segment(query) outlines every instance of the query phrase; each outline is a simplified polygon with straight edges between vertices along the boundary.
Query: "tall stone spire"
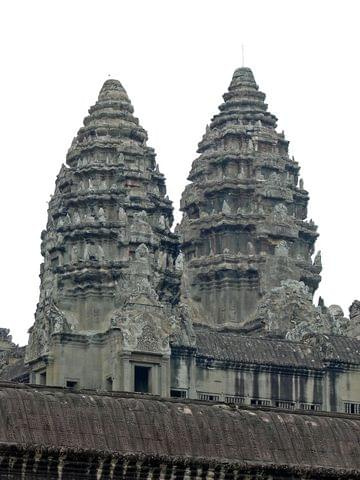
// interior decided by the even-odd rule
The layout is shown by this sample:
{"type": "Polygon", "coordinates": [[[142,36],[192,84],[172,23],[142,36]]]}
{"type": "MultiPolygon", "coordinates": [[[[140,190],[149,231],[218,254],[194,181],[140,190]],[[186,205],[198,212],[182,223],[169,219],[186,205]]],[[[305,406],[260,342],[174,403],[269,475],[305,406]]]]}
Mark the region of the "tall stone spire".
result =
{"type": "Polygon", "coordinates": [[[285,280],[303,281],[310,291],[314,292],[320,280],[321,265],[311,260],[318,229],[311,220],[306,221],[308,194],[299,178],[299,164],[288,156],[288,142],[283,134],[276,131],[276,117],[268,112],[264,93],[259,91],[252,72],[249,68],[240,68],[235,71],[228,91],[224,96],[224,103],[219,107],[220,113],[214,116],[198,148],[199,157],[193,162],[189,177],[190,183],[183,193],[181,204],[183,218],[180,227],[185,264],[182,289],[182,296],[192,309],[194,320],[212,325],[244,325],[251,321],[259,301],[265,294],[285,280]]]}
{"type": "MultiPolygon", "coordinates": [[[[133,108],[121,82],[107,79],[102,88],[97,103],[92,106],[67,154],[67,166],[62,166],[56,181],[55,192],[49,203],[47,228],[42,233],[42,256],[40,296],[27,350],[27,361],[38,370],[40,358],[55,358],[66,337],[66,342],[75,344],[99,341],[100,335],[105,349],[115,334],[121,337],[117,344],[121,352],[140,351],[169,356],[170,311],[178,300],[179,275],[175,271],[175,260],[178,254],[178,239],[170,230],[173,219],[171,202],[166,195],[165,181],[156,164],[154,150],[146,145],[147,134],[133,115],[133,108]]],[[[90,380],[91,374],[87,372],[70,374],[71,367],[67,365],[67,376],[79,378],[83,386],[104,387],[105,378],[90,380]]],[[[120,368],[114,374],[109,351],[104,367],[119,388],[132,389],[131,385],[119,380],[120,368]]],[[[47,371],[47,384],[61,384],[64,380],[57,366],[47,371]]]]}

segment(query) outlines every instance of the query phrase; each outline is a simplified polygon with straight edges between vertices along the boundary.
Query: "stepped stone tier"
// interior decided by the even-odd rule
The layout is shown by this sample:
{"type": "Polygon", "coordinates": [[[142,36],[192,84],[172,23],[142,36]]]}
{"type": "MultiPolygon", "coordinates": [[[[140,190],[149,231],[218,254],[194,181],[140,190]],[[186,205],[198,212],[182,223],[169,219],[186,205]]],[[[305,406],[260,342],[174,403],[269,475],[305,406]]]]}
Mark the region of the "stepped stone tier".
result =
{"type": "Polygon", "coordinates": [[[252,72],[248,67],[235,70],[228,92],[224,96],[224,102],[219,108],[221,112],[214,116],[199,146],[199,156],[193,163],[189,177],[190,183],[184,190],[181,202],[183,217],[179,230],[182,237],[182,248],[185,262],[182,287],[182,297],[191,309],[195,322],[216,326],[243,326],[256,319],[256,310],[260,299],[283,281],[292,280],[303,282],[311,294],[317,289],[320,280],[321,264],[320,252],[312,259],[315,241],[318,235],[316,226],[312,220],[307,220],[308,193],[299,177],[299,164],[288,153],[288,142],[283,134],[276,131],[276,117],[268,112],[264,93],[259,91],[252,72]]]}
{"type": "Polygon", "coordinates": [[[12,336],[8,333],[10,333],[10,330],[5,328],[0,328],[0,354],[6,352],[15,348],[15,344],[12,341],[12,336]]]}
{"type": "Polygon", "coordinates": [[[4,328],[0,328],[0,379],[7,380],[15,379],[20,382],[27,381],[29,376],[27,367],[25,367],[24,362],[25,347],[20,347],[12,342],[12,338],[9,334],[9,329],[4,328]]]}
{"type": "Polygon", "coordinates": [[[349,311],[350,315],[350,320],[349,331],[350,335],[359,339],[360,339],[360,301],[358,300],[354,300],[354,301],[350,307],[349,311]]]}
{"type": "Polygon", "coordinates": [[[2,478],[51,479],[55,480],[90,479],[104,480],[113,479],[241,479],[359,479],[360,469],[360,418],[343,414],[330,414],[309,412],[298,413],[281,410],[224,405],[216,403],[170,399],[123,393],[71,392],[64,389],[44,387],[16,386],[2,383],[0,387],[0,408],[3,420],[0,424],[0,474],[2,478]]]}
{"type": "MultiPolygon", "coordinates": [[[[181,307],[176,306],[179,295],[179,275],[174,267],[179,248],[177,237],[170,229],[173,221],[172,204],[166,193],[165,181],[156,163],[154,150],[146,144],[147,134],[133,115],[133,108],[125,90],[118,80],[107,80],[101,89],[98,100],[91,108],[69,150],[66,161],[56,179],[55,191],[49,203],[47,228],[42,233],[41,252],[45,260],[41,266],[40,297],[35,316],[35,323],[31,329],[26,361],[33,366],[33,371],[37,372],[46,367],[47,383],[62,384],[64,376],[75,380],[85,374],[79,370],[83,363],[75,352],[80,348],[85,356],[94,349],[99,353],[87,357],[87,368],[98,367],[99,358],[103,354],[102,376],[106,374],[109,383],[115,382],[118,388],[129,388],[121,381],[112,358],[119,349],[123,354],[138,351],[157,354],[167,360],[170,352],[169,336],[176,323],[177,312],[181,316],[181,307]],[[64,343],[73,347],[69,362],[61,363],[64,343]]],[[[89,372],[86,386],[99,385],[95,374],[89,372]]],[[[121,378],[129,365],[123,364],[121,378]]]]}

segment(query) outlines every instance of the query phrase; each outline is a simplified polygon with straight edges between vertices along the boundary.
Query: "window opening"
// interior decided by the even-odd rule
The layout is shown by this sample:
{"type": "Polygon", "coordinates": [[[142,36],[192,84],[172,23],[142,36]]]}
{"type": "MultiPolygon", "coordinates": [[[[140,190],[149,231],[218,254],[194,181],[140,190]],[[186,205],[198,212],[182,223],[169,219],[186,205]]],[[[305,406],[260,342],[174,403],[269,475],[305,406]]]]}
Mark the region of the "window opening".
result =
{"type": "Polygon", "coordinates": [[[219,395],[204,393],[198,393],[198,397],[200,400],[211,401],[215,401],[213,402],[219,401],[220,398],[219,395]]]}
{"type": "Polygon", "coordinates": [[[149,381],[150,367],[139,366],[135,366],[134,377],[135,375],[134,382],[135,392],[145,393],[149,393],[149,381]]]}
{"type": "Polygon", "coordinates": [[[270,406],[270,400],[260,399],[251,399],[251,400],[250,404],[255,406],[270,406]]]}
{"type": "Polygon", "coordinates": [[[225,403],[242,404],[246,403],[244,397],[236,396],[232,396],[229,395],[225,396],[225,403]]]}
{"type": "Polygon", "coordinates": [[[171,389],[170,392],[170,396],[176,398],[187,398],[187,392],[186,390],[176,389],[171,389]]]}
{"type": "Polygon", "coordinates": [[[300,403],[299,408],[302,410],[307,410],[312,411],[310,410],[316,411],[320,410],[320,405],[318,404],[304,403],[300,403]]]}
{"type": "Polygon", "coordinates": [[[294,410],[295,408],[295,403],[290,401],[275,401],[275,406],[279,408],[294,410]]]}
{"type": "Polygon", "coordinates": [[[67,380],[66,382],[66,386],[67,388],[76,389],[78,387],[78,383],[77,381],[67,380]]]}
{"type": "Polygon", "coordinates": [[[345,411],[346,413],[355,414],[360,414],[360,405],[359,403],[345,402],[344,407],[345,407],[345,411]]]}

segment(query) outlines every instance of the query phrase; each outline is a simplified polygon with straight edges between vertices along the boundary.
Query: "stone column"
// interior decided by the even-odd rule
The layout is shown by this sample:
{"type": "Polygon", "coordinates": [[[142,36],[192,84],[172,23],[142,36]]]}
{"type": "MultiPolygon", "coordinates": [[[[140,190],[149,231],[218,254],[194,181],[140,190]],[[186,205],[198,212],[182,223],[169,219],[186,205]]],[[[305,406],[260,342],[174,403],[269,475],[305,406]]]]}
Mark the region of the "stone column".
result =
{"type": "Polygon", "coordinates": [[[133,391],[134,387],[133,382],[133,369],[130,361],[131,353],[124,353],[120,355],[120,362],[119,362],[121,366],[120,370],[120,374],[119,389],[123,391],[133,391]]]}

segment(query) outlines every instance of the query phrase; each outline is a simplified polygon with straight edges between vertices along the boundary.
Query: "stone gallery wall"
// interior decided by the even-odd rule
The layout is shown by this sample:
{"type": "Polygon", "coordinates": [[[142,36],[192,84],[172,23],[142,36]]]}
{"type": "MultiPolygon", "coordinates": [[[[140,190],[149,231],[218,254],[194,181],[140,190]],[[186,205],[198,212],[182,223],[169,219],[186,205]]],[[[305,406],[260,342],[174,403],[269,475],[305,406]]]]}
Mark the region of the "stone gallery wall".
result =
{"type": "Polygon", "coordinates": [[[7,478],[47,478],[51,479],[90,478],[96,479],[175,478],[358,478],[360,467],[360,419],[342,415],[315,414],[310,412],[305,414],[260,408],[212,405],[207,402],[189,402],[159,399],[133,394],[99,394],[83,392],[75,393],[67,392],[61,389],[0,384],[0,408],[3,420],[0,424],[0,474],[7,478]]]}
{"type": "Polygon", "coordinates": [[[351,305],[349,319],[338,305],[313,304],[313,297],[321,278],[321,252],[314,253],[318,227],[306,216],[309,196],[300,177],[300,166],[288,152],[289,143],[284,134],[276,130],[277,118],[270,112],[250,68],[239,68],[235,72],[218,112],[207,127],[191,169],[181,202],[182,223],[172,230],[173,207],[166,193],[165,179],[156,163],[154,150],[147,145],[147,133],[140,125],[125,89],[118,80],[107,80],[72,144],[55,183],[55,191],[49,203],[47,226],[40,236],[42,256],[40,295],[25,357],[21,351],[13,362],[6,352],[2,378],[41,384],[105,390],[141,391],[167,397],[176,396],[240,404],[267,405],[297,409],[360,412],[360,309],[358,300],[351,305]]]}

